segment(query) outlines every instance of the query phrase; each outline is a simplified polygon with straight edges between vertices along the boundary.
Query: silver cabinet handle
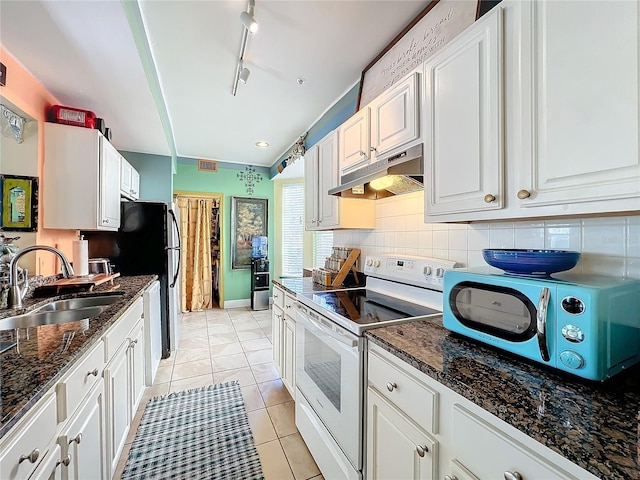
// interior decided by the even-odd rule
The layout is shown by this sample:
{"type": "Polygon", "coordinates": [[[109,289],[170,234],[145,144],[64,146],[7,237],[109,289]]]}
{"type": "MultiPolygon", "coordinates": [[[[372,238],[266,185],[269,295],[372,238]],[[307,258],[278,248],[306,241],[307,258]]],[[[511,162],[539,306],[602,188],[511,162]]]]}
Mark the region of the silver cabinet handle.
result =
{"type": "Polygon", "coordinates": [[[57,467],[62,464],[62,465],[67,466],[71,463],[71,456],[69,453],[67,456],[62,459],[57,461],[56,463],[56,467],[57,467]]]}
{"type": "Polygon", "coordinates": [[[132,345],[130,346],[134,346],[138,343],[138,339],[134,339],[136,340],[132,340],[130,344],[132,345]]]}
{"type": "Polygon", "coordinates": [[[392,392],[396,387],[397,389],[397,384],[394,382],[388,382],[386,385],[387,390],[390,392],[392,392]]]}
{"type": "Polygon", "coordinates": [[[444,480],[458,480],[458,478],[454,475],[445,475],[444,478],[444,480]]]}
{"type": "Polygon", "coordinates": [[[420,457],[424,457],[427,452],[429,452],[429,450],[427,446],[425,445],[417,445],[416,447],[416,451],[420,457]]]}
{"type": "Polygon", "coordinates": [[[522,476],[519,472],[515,471],[513,472],[509,471],[505,471],[504,474],[504,479],[507,480],[523,480],[522,476]]]}
{"type": "Polygon", "coordinates": [[[540,353],[543,361],[548,362],[550,359],[550,355],[548,350],[546,334],[547,312],[550,295],[550,291],[548,287],[543,287],[539,298],[537,314],[537,321],[536,325],[537,329],[537,336],[540,353]]]}
{"type": "Polygon", "coordinates": [[[87,372],[87,376],[88,376],[92,375],[97,377],[99,372],[97,368],[94,368],[96,369],[87,372]]]}
{"type": "Polygon", "coordinates": [[[77,434],[76,437],[75,437],[69,441],[69,445],[75,442],[75,443],[80,444],[82,439],[82,434],[81,432],[77,434]]]}
{"type": "Polygon", "coordinates": [[[290,309],[291,307],[291,305],[285,305],[285,309],[290,309]]]}
{"type": "Polygon", "coordinates": [[[28,454],[24,454],[19,457],[19,463],[20,465],[23,461],[27,460],[31,463],[35,463],[38,460],[40,452],[36,447],[33,451],[28,454]]]}

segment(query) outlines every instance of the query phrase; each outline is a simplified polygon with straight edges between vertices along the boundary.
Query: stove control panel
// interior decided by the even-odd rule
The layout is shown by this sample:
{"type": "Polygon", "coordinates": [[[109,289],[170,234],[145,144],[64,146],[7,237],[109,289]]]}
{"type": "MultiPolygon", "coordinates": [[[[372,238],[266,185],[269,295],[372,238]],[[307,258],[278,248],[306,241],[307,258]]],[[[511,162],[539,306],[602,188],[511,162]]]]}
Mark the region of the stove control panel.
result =
{"type": "Polygon", "coordinates": [[[457,262],[441,259],[403,255],[381,254],[366,257],[364,269],[365,274],[375,277],[442,291],[443,278],[445,270],[464,266],[457,262]]]}

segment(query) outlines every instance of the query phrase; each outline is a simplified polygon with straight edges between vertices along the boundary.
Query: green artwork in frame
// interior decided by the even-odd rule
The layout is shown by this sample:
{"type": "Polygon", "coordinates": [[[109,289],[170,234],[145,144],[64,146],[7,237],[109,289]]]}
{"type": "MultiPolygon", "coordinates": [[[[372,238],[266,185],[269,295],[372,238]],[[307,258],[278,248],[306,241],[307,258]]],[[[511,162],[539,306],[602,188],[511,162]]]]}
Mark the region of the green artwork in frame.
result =
{"type": "Polygon", "coordinates": [[[6,175],[0,175],[0,229],[6,231],[37,231],[38,198],[38,181],[37,177],[18,176],[6,175]]]}

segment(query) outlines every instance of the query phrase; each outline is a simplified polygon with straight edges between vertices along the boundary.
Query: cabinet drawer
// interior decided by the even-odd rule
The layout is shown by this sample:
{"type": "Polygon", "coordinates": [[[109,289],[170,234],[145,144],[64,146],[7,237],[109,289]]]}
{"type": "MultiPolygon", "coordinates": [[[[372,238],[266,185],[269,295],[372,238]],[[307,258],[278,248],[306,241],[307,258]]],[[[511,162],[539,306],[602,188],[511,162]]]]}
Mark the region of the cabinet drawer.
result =
{"type": "Polygon", "coordinates": [[[58,423],[62,422],[70,416],[80,404],[85,396],[89,391],[102,377],[105,364],[104,357],[104,348],[103,341],[99,340],[85,356],[77,362],[76,366],[68,373],[64,377],[56,386],[57,408],[57,419],[58,423]]]}
{"type": "Polygon", "coordinates": [[[142,317],[143,313],[143,302],[141,297],[136,302],[129,307],[109,330],[104,337],[105,357],[104,359],[105,363],[110,360],[127,337],[132,329],[142,317]]]}
{"type": "Polygon", "coordinates": [[[523,479],[578,479],[574,476],[561,469],[493,425],[479,417],[459,404],[454,404],[452,415],[454,455],[457,461],[469,470],[470,478],[506,478],[505,472],[511,472],[515,477],[517,471],[523,479]]]}
{"type": "Polygon", "coordinates": [[[284,311],[285,315],[295,323],[296,315],[295,304],[296,300],[295,296],[290,295],[285,293],[284,304],[284,311]]]}
{"type": "Polygon", "coordinates": [[[7,435],[0,444],[0,476],[2,480],[24,479],[28,478],[45,456],[48,448],[52,444],[55,434],[57,425],[56,418],[56,402],[55,394],[49,392],[38,403],[14,429],[16,435],[7,435]],[[31,453],[34,458],[33,463],[27,458],[31,453]],[[23,455],[25,460],[19,460],[23,455]]]}
{"type": "Polygon", "coordinates": [[[374,388],[385,398],[394,404],[409,417],[430,433],[438,433],[437,417],[438,413],[438,393],[433,390],[412,376],[396,367],[374,353],[369,351],[368,360],[368,384],[374,388]]]}
{"type": "Polygon", "coordinates": [[[273,291],[273,304],[279,306],[280,308],[284,308],[285,296],[285,291],[278,287],[277,288],[274,284],[273,291]]]}

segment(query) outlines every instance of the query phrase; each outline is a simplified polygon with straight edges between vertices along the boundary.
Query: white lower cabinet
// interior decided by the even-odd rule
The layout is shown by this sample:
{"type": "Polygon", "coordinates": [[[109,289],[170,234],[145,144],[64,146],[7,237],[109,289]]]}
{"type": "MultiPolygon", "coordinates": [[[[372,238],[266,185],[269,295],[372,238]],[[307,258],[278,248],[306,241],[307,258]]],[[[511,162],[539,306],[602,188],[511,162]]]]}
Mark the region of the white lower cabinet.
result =
{"type": "Polygon", "coordinates": [[[432,437],[398,409],[377,393],[375,389],[369,387],[367,394],[367,478],[379,480],[386,479],[424,480],[437,478],[437,443],[432,437]]]}
{"type": "Polygon", "coordinates": [[[595,476],[453,391],[376,345],[369,342],[368,370],[365,479],[387,479],[442,478],[448,480],[489,480],[502,479],[545,480],[549,479],[578,480],[597,480],[595,476]],[[436,422],[432,429],[429,425],[432,411],[436,422]],[[423,388],[423,394],[415,388],[423,388]]]}
{"type": "Polygon", "coordinates": [[[295,333],[296,329],[295,320],[285,314],[285,318],[283,331],[282,352],[282,369],[283,367],[282,378],[284,384],[287,388],[292,396],[295,398],[295,333]]]}
{"type": "Polygon", "coordinates": [[[0,441],[0,480],[107,480],[113,476],[134,415],[144,393],[145,367],[144,330],[142,298],[140,296],[118,319],[83,355],[70,366],[55,385],[43,395],[0,441]]]}
{"type": "Polygon", "coordinates": [[[61,448],[62,459],[67,459],[63,468],[63,477],[68,480],[99,479],[108,479],[106,471],[106,434],[104,381],[101,379],[89,394],[85,402],[73,416],[63,429],[58,438],[58,442],[61,448]]]}
{"type": "Polygon", "coordinates": [[[110,477],[115,471],[135,413],[144,392],[144,369],[145,365],[144,346],[144,322],[140,318],[122,343],[120,347],[105,369],[104,376],[106,384],[107,401],[108,435],[108,454],[110,477]]]}
{"type": "Polygon", "coordinates": [[[272,319],[272,356],[275,368],[281,376],[283,375],[282,362],[282,340],[284,325],[284,300],[285,294],[283,290],[274,285],[273,290],[272,319]]]}
{"type": "Polygon", "coordinates": [[[274,302],[272,306],[272,340],[273,358],[274,364],[280,375],[285,386],[289,391],[291,395],[295,397],[295,306],[295,297],[284,292],[281,288],[274,286],[273,293],[274,302]]]}

